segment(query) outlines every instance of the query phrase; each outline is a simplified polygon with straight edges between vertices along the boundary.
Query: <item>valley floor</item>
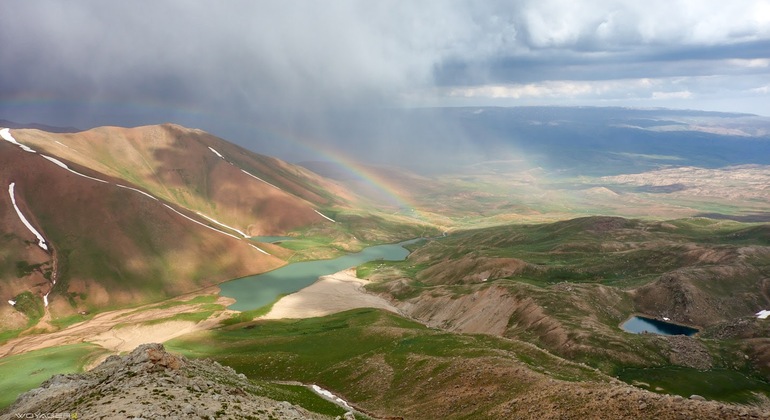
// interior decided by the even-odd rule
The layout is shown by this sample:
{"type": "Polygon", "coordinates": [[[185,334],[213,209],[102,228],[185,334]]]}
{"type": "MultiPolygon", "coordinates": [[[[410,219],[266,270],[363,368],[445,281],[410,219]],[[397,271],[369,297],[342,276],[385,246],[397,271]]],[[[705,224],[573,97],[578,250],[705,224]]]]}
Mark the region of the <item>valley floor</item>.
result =
{"type": "MultiPolygon", "coordinates": [[[[216,287],[194,294],[170,300],[175,305],[152,304],[136,308],[103,312],[90,319],[67,327],[62,330],[40,334],[23,335],[0,345],[0,358],[46,348],[85,342],[96,344],[113,353],[127,352],[144,343],[162,343],[185,334],[217,327],[225,320],[238,312],[224,309],[212,312],[210,316],[198,322],[178,318],[184,314],[202,312],[208,304],[190,303],[196,296],[209,296],[217,291],[216,287]]],[[[398,309],[381,297],[367,292],[363,287],[368,281],[356,277],[353,270],[349,269],[322,277],[310,286],[280,299],[262,319],[290,319],[318,317],[358,308],[377,308],[399,313],[398,309]]],[[[223,308],[233,303],[233,298],[217,297],[215,303],[223,308]]],[[[98,364],[103,358],[93,362],[98,364]]]]}
{"type": "MultiPolygon", "coordinates": [[[[113,353],[130,351],[144,343],[164,342],[184,334],[213,328],[234,312],[227,310],[216,312],[206,319],[198,322],[173,318],[182,314],[200,311],[205,304],[193,303],[183,303],[198,296],[206,296],[216,292],[216,288],[211,288],[193,295],[189,295],[171,300],[181,304],[169,305],[152,304],[137,308],[116,310],[101,313],[88,320],[67,327],[58,331],[41,334],[24,335],[10,340],[0,346],[0,358],[46,348],[86,342],[94,343],[113,353]]],[[[232,299],[222,297],[218,297],[216,303],[225,306],[232,303],[232,299]]],[[[95,361],[94,365],[108,356],[106,354],[102,359],[95,361]]]]}

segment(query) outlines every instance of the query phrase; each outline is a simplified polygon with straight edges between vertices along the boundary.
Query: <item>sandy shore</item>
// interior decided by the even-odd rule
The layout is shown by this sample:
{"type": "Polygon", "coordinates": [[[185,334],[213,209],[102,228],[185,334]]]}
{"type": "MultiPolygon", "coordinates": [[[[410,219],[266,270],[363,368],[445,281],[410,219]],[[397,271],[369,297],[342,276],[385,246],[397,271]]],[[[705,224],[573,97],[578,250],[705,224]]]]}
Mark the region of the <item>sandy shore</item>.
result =
{"type": "Polygon", "coordinates": [[[287,296],[276,302],[269,313],[260,318],[263,319],[305,318],[322,316],[351,309],[367,307],[383,309],[398,313],[397,309],[386,300],[378,296],[367,293],[363,287],[369,281],[357,278],[353,269],[349,269],[321,277],[315,283],[297,292],[287,296]]]}

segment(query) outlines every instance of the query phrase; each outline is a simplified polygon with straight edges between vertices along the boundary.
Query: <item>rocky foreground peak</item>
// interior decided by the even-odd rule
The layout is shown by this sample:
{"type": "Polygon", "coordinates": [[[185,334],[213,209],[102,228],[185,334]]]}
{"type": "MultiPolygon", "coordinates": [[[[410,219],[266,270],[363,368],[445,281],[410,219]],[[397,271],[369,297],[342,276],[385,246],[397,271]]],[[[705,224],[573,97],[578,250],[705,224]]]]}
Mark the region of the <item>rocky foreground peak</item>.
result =
{"type": "Polygon", "coordinates": [[[15,403],[0,414],[1,419],[32,418],[102,419],[136,418],[157,419],[201,418],[206,419],[321,419],[326,417],[308,411],[301,407],[259,396],[260,387],[250,382],[245,375],[237,373],[231,368],[210,360],[190,360],[185,357],[168,353],[161,344],[143,344],[126,356],[111,356],[91,371],[79,374],[55,375],[40,386],[20,396],[15,403]]]}

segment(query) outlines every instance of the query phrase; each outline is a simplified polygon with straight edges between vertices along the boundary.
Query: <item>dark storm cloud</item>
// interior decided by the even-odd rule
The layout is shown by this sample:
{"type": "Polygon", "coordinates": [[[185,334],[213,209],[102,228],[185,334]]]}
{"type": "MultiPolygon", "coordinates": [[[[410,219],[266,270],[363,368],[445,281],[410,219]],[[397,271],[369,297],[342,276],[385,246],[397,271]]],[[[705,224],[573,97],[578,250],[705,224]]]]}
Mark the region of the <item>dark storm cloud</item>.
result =
{"type": "Polygon", "coordinates": [[[529,99],[561,104],[565,98],[583,101],[641,99],[664,107],[669,99],[688,100],[710,92],[727,107],[744,95],[766,100],[769,78],[770,6],[767,1],[601,1],[534,0],[522,1],[226,1],[151,1],[109,2],[92,0],[74,1],[4,1],[0,38],[0,112],[7,114],[23,108],[31,121],[39,118],[30,104],[19,109],[19,103],[44,102],[46,119],[60,112],[64,125],[131,124],[170,120],[249,140],[254,135],[250,127],[267,123],[295,131],[297,136],[328,138],[347,146],[368,137],[382,141],[408,136],[409,127],[377,126],[376,110],[385,107],[456,104],[515,104],[529,99]],[[362,133],[367,126],[376,127],[379,133],[362,133]],[[360,127],[345,132],[351,120],[360,127]]]}

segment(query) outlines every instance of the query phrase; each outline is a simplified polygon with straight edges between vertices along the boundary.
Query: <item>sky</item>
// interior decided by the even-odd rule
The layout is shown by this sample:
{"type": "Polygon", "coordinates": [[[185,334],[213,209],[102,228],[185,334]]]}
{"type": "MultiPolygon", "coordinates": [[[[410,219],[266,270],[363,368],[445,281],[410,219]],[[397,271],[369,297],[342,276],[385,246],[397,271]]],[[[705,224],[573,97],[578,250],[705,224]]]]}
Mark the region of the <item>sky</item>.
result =
{"type": "MultiPolygon", "coordinates": [[[[346,135],[344,128],[349,122],[374,121],[379,109],[455,106],[581,105],[598,106],[661,107],[744,112],[770,116],[770,0],[624,0],[492,0],[286,1],[234,0],[221,2],[189,0],[79,1],[3,0],[0,43],[0,119],[86,128],[101,125],[138,125],[170,121],[207,130],[245,145],[257,138],[266,152],[284,153],[296,143],[311,144],[346,135]]],[[[405,127],[391,136],[410,136],[405,127]]]]}

